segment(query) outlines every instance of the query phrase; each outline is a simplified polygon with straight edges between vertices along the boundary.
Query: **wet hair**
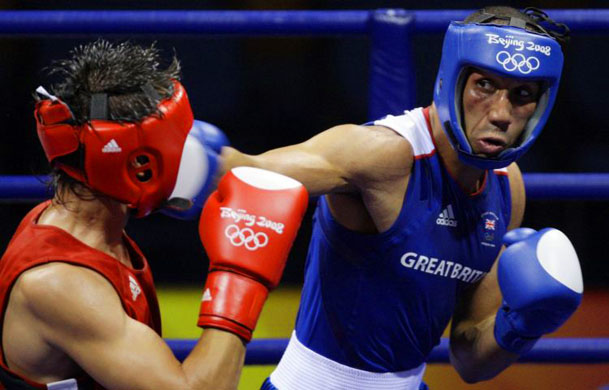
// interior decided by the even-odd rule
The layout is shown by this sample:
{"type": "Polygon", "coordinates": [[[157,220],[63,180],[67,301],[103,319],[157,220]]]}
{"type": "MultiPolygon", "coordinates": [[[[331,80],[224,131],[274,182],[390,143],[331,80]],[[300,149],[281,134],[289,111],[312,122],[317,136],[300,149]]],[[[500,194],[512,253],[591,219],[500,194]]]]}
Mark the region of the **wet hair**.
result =
{"type": "MultiPolygon", "coordinates": [[[[145,47],[128,42],[114,43],[101,39],[72,49],[68,58],[56,61],[47,69],[49,76],[60,79],[50,87],[50,92],[58,97],[69,106],[74,118],[74,125],[82,125],[89,122],[93,95],[105,94],[107,98],[107,119],[120,122],[138,122],[151,115],[161,115],[158,106],[160,101],[173,95],[173,80],[180,80],[180,65],[175,55],[167,66],[162,66],[160,53],[155,44],[145,47]]],[[[55,190],[57,201],[62,202],[62,194],[69,190],[81,199],[89,199],[94,198],[88,188],[59,169],[53,168],[49,185],[55,190]]],[[[81,150],[72,154],[58,158],[58,161],[71,166],[81,167],[81,150]]]]}
{"type": "Polygon", "coordinates": [[[153,43],[150,47],[144,47],[127,42],[115,44],[105,40],[98,40],[91,43],[74,48],[69,58],[57,61],[49,68],[49,75],[59,77],[61,81],[51,86],[51,91],[69,106],[74,115],[76,124],[82,124],[88,121],[91,101],[93,94],[104,93],[108,95],[108,119],[116,121],[136,122],[158,111],[157,106],[159,102],[150,98],[143,89],[147,85],[151,85],[162,99],[170,97],[173,92],[172,79],[179,79],[180,65],[175,57],[166,69],[161,69],[160,53],[153,43]]]}
{"type": "Polygon", "coordinates": [[[557,22],[552,19],[543,11],[534,7],[528,7],[521,11],[515,8],[504,6],[488,6],[472,13],[463,21],[466,23],[486,23],[493,24],[501,21],[508,22],[503,24],[514,25],[535,33],[546,35],[556,40],[564,49],[564,45],[568,42],[570,30],[565,24],[557,22]]]}

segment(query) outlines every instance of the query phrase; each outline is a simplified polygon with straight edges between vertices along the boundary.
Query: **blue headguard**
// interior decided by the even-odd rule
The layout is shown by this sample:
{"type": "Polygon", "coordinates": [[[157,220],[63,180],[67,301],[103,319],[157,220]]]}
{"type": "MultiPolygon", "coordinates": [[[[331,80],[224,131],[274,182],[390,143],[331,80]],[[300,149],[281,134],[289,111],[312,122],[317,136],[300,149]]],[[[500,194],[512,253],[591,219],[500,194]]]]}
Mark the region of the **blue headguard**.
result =
{"type": "Polygon", "coordinates": [[[559,43],[547,34],[535,33],[525,30],[523,21],[519,26],[476,23],[451,22],[445,35],[442,56],[434,91],[434,100],[440,121],[453,147],[457,152],[460,160],[468,164],[484,169],[493,169],[505,167],[517,159],[529,149],[544,127],[553,106],[556,96],[563,64],[563,55],[559,43]],[[463,90],[468,73],[468,69],[472,67],[488,71],[500,76],[515,78],[525,81],[541,81],[541,95],[538,101],[536,110],[530,119],[516,144],[493,157],[483,157],[475,155],[465,133],[462,115],[462,104],[463,90]]]}

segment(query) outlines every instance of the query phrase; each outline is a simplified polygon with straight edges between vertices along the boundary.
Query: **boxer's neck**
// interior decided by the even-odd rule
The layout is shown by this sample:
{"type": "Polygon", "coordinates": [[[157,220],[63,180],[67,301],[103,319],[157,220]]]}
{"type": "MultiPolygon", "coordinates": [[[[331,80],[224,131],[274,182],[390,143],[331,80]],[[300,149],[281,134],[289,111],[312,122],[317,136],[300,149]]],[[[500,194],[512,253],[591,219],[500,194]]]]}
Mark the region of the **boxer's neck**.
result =
{"type": "Polygon", "coordinates": [[[446,169],[463,190],[465,193],[470,194],[477,192],[483,184],[485,175],[485,171],[476,167],[462,163],[459,159],[457,153],[451,145],[446,134],[442,128],[435,105],[433,103],[430,108],[430,119],[435,146],[446,169]]]}
{"type": "Polygon", "coordinates": [[[50,205],[40,216],[38,223],[55,226],[67,232],[83,243],[116,258],[126,265],[130,265],[128,251],[123,240],[123,232],[127,222],[129,213],[127,206],[111,198],[89,194],[76,194],[69,190],[64,190],[60,197],[55,197],[50,205]]]}

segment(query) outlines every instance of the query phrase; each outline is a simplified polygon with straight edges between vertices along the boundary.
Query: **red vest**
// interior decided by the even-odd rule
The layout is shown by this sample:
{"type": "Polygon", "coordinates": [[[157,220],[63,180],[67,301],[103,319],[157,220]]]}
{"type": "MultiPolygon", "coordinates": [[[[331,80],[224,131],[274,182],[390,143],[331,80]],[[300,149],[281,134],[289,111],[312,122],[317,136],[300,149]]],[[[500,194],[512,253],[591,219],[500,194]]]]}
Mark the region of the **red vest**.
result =
{"type": "MultiPolygon", "coordinates": [[[[0,314],[0,331],[1,331],[10,292],[15,280],[25,271],[34,267],[52,262],[62,262],[88,268],[97,272],[110,282],[121,299],[124,310],[132,318],[149,326],[161,335],[160,313],[151,271],[145,258],[135,243],[124,233],[124,240],[128,247],[133,267],[129,268],[116,259],[81,242],[66,232],[53,226],[36,224],[39,216],[49,206],[50,200],[37,206],[27,214],[20,224],[0,262],[0,300],[2,307],[0,314]]],[[[5,371],[19,377],[8,369],[3,353],[3,349],[0,349],[0,365],[5,371]]],[[[21,378],[35,388],[46,389],[46,385],[21,378]]]]}

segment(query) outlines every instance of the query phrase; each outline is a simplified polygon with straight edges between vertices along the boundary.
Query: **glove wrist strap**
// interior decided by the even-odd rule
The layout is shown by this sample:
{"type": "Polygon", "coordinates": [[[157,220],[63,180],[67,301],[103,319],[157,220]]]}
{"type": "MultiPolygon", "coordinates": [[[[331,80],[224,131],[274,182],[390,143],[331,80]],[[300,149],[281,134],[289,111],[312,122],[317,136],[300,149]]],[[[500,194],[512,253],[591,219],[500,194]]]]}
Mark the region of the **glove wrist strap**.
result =
{"type": "Polygon", "coordinates": [[[245,341],[249,341],[263,306],[268,294],[268,290],[263,284],[243,275],[232,272],[218,270],[209,273],[207,279],[202,298],[199,315],[198,326],[220,328],[234,333],[242,337],[245,341]]]}
{"type": "Polygon", "coordinates": [[[495,320],[494,332],[495,340],[500,347],[506,351],[521,355],[531,350],[540,337],[526,337],[521,335],[513,329],[507,317],[507,311],[502,307],[497,313],[495,320]]]}

